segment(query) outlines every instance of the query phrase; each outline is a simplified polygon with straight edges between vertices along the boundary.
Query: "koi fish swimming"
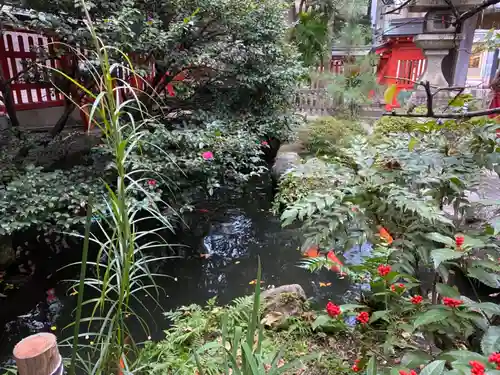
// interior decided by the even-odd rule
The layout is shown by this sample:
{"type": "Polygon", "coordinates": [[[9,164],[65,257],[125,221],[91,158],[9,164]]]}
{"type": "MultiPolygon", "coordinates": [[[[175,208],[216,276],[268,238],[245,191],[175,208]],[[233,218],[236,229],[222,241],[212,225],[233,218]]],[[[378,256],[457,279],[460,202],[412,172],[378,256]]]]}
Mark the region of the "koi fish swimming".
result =
{"type": "MultiPolygon", "coordinates": [[[[342,272],[342,267],[344,267],[344,265],[338,258],[333,251],[334,250],[330,250],[326,255],[327,258],[334,263],[336,263],[334,265],[330,267],[330,270],[337,273],[341,276],[345,276],[345,272],[342,272]]],[[[322,256],[317,245],[315,245],[308,248],[304,254],[304,256],[314,258],[321,256],[322,256]]]]}

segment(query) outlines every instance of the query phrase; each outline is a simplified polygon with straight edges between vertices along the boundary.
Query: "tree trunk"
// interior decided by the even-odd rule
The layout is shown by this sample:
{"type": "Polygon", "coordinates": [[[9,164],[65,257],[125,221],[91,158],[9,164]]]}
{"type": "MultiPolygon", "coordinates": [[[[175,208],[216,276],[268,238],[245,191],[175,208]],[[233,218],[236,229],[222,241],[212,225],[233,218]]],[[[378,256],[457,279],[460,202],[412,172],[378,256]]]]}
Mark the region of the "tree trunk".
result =
{"type": "Polygon", "coordinates": [[[5,84],[4,76],[1,65],[0,67],[0,91],[2,92],[4,104],[5,104],[6,111],[10,119],[10,123],[16,133],[20,133],[19,127],[20,125],[17,115],[14,101],[11,89],[10,84],[5,84]]]}
{"type": "Polygon", "coordinates": [[[66,100],[65,103],[65,108],[63,113],[53,128],[51,129],[50,134],[53,138],[54,137],[60,133],[61,133],[65,126],[71,114],[74,110],[76,106],[75,105],[71,100],[66,100]]]}
{"type": "Polygon", "coordinates": [[[41,333],[29,336],[19,342],[15,347],[13,352],[19,375],[51,375],[55,374],[59,375],[63,373],[62,359],[58,349],[55,335],[48,333],[41,333]]]}

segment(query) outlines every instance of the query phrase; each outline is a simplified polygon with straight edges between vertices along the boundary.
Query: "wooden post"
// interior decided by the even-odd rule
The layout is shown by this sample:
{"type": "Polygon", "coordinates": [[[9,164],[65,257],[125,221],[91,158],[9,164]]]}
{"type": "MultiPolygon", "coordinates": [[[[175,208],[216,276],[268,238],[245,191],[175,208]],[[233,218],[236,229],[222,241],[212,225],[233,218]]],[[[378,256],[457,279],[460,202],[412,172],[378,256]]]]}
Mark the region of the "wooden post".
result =
{"type": "Polygon", "coordinates": [[[22,340],[14,347],[13,354],[16,362],[19,375],[63,375],[63,368],[62,359],[57,347],[57,341],[56,336],[50,333],[39,333],[27,337],[22,340]]]}

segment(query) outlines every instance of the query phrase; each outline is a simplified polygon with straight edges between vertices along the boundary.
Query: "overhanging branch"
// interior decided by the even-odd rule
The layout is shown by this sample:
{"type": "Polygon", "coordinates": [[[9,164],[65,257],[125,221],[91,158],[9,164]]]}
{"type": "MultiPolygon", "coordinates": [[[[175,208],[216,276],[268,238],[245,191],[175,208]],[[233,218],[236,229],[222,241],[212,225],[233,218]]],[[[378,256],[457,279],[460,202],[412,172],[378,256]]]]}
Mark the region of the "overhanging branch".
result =
{"type": "Polygon", "coordinates": [[[456,19],[455,24],[459,24],[490,6],[495,4],[500,3],[500,0],[484,0],[482,3],[474,7],[463,13],[456,19]]]}
{"type": "Polygon", "coordinates": [[[394,13],[400,10],[409,4],[409,3],[414,0],[406,0],[404,3],[397,7],[386,12],[382,13],[382,15],[385,15],[394,13]]]}
{"type": "Polygon", "coordinates": [[[415,118],[420,117],[420,118],[425,117],[433,118],[454,119],[466,119],[494,114],[500,114],[500,107],[489,109],[487,110],[473,111],[461,113],[432,113],[432,115],[425,114],[409,113],[404,113],[388,112],[383,114],[383,116],[406,117],[411,117],[415,118]]]}
{"type": "MultiPolygon", "coordinates": [[[[408,112],[407,113],[387,112],[383,114],[383,116],[406,117],[420,118],[424,117],[431,118],[456,119],[466,119],[474,117],[484,116],[494,114],[500,114],[500,107],[483,110],[458,113],[435,113],[434,108],[434,98],[436,94],[442,91],[458,91],[451,103],[465,90],[465,87],[439,87],[433,86],[427,81],[418,82],[412,81],[417,85],[423,87],[426,95],[426,106],[427,112],[424,114],[420,114],[408,112]],[[433,93],[431,88],[437,88],[433,93]]],[[[450,104],[448,104],[448,108],[450,104]]]]}

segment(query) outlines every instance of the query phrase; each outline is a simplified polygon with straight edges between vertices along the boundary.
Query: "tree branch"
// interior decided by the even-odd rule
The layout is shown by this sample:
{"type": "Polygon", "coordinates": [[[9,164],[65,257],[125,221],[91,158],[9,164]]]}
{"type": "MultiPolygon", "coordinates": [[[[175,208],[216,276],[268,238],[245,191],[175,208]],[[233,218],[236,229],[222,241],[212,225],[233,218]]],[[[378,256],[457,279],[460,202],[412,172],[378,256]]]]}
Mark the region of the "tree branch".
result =
{"type": "Polygon", "coordinates": [[[460,18],[460,14],[457,9],[454,5],[452,1],[453,0],[444,0],[448,6],[449,6],[452,11],[453,15],[454,15],[456,20],[458,20],[460,18]]]}
{"type": "MultiPolygon", "coordinates": [[[[456,86],[448,87],[439,87],[433,92],[431,91],[431,87],[437,87],[430,85],[429,80],[424,82],[415,82],[417,86],[421,86],[424,88],[426,95],[426,104],[427,114],[418,114],[409,112],[405,113],[387,112],[382,115],[384,116],[407,117],[412,117],[416,118],[421,117],[436,118],[465,119],[494,114],[500,114],[500,107],[483,110],[460,113],[435,113],[433,108],[434,100],[434,96],[441,91],[458,91],[458,92],[450,103],[452,103],[465,89],[465,87],[456,86]]],[[[449,103],[445,110],[449,107],[449,103]]]]}
{"type": "Polygon", "coordinates": [[[408,113],[404,113],[388,112],[383,114],[383,116],[404,117],[411,117],[415,118],[420,117],[439,118],[450,119],[468,119],[474,117],[484,116],[492,114],[500,114],[500,107],[489,109],[487,110],[473,111],[462,113],[432,113],[432,115],[424,114],[408,113]]]}
{"type": "Polygon", "coordinates": [[[454,23],[456,25],[462,22],[480,12],[486,8],[490,6],[495,4],[500,3],[500,0],[484,0],[482,3],[474,7],[463,13],[458,17],[454,23]]]}
{"type": "Polygon", "coordinates": [[[433,103],[433,95],[431,92],[430,84],[428,81],[422,84],[422,85],[424,88],[426,93],[427,101],[427,117],[431,117],[434,116],[433,103]]]}

